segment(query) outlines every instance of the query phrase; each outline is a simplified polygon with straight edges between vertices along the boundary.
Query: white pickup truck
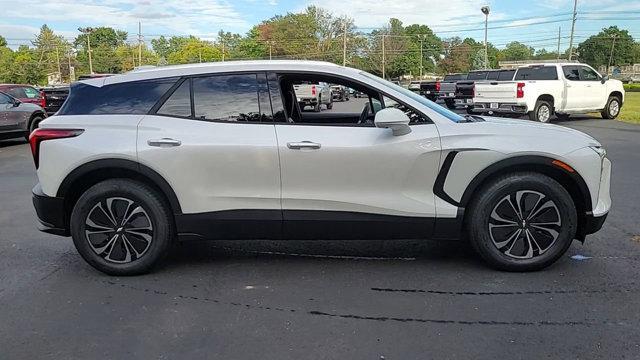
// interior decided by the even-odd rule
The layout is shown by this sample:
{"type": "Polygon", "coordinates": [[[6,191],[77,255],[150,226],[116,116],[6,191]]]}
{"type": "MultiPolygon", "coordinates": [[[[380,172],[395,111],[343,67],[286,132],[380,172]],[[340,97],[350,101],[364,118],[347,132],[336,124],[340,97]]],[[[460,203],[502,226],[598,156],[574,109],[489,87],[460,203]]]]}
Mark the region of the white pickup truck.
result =
{"type": "Polygon", "coordinates": [[[311,106],[315,112],[321,112],[321,104],[325,104],[327,109],[331,109],[333,106],[333,102],[331,90],[329,84],[322,82],[317,83],[310,83],[294,84],[294,90],[301,110],[303,110],[305,106],[311,106]]]}
{"type": "Polygon", "coordinates": [[[566,119],[572,114],[595,112],[600,112],[603,118],[612,119],[618,116],[624,100],[625,93],[621,82],[602,76],[588,65],[576,63],[559,63],[555,64],[538,64],[519,67],[512,82],[494,82],[476,83],[473,101],[474,102],[473,113],[502,114],[528,114],[531,120],[543,122],[548,122],[553,114],[560,119],[566,119]]]}

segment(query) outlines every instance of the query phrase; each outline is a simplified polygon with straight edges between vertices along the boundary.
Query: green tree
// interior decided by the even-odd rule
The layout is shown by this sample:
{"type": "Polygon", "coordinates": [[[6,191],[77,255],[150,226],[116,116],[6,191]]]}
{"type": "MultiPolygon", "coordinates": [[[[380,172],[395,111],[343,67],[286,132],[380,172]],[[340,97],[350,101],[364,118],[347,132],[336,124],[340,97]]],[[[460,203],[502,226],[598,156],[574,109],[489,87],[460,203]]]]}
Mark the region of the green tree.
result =
{"type": "Polygon", "coordinates": [[[504,60],[511,61],[528,60],[533,59],[534,52],[534,48],[531,47],[516,41],[514,41],[507,44],[505,48],[501,52],[501,59],[504,60]]]}
{"type": "Polygon", "coordinates": [[[577,50],[579,60],[588,64],[596,68],[602,65],[608,65],[612,47],[613,47],[612,65],[624,65],[633,63],[640,60],[634,53],[637,45],[632,37],[627,30],[621,30],[616,26],[612,26],[604,29],[597,34],[590,37],[578,45],[577,50]],[[613,43],[615,38],[615,45],[613,43]]]}
{"type": "Polygon", "coordinates": [[[1,36],[0,37],[0,47],[5,47],[7,46],[7,42],[5,38],[1,36]]]}

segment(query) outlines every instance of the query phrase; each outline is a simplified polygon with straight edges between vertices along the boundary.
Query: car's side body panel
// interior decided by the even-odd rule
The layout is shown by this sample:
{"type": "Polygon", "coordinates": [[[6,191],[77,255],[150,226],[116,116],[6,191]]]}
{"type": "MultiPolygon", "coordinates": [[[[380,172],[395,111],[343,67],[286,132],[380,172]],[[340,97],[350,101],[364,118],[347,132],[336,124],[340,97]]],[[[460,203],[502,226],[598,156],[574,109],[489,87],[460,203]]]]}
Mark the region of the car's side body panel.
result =
{"type": "Polygon", "coordinates": [[[58,189],[66,177],[75,169],[89,162],[102,159],[123,159],[137,162],[136,143],[138,121],[142,119],[142,115],[94,115],[88,116],[79,115],[75,116],[58,116],[47,118],[39,126],[49,128],[63,128],[84,129],[83,135],[77,137],[45,141],[40,144],[40,154],[39,167],[37,171],[43,193],[49,196],[57,196],[58,189]]]}
{"type": "Polygon", "coordinates": [[[139,124],[137,141],[138,161],[161,174],[173,188],[181,204],[182,212],[187,214],[240,209],[249,209],[280,210],[280,168],[275,130],[273,124],[258,124],[204,121],[181,119],[166,116],[146,115],[139,124]],[[150,140],[168,138],[180,141],[181,145],[173,147],[150,146],[150,140]]]}
{"type": "Polygon", "coordinates": [[[433,187],[440,159],[440,142],[435,124],[414,125],[412,133],[402,136],[394,136],[390,130],[372,127],[307,126],[283,124],[275,126],[278,136],[282,177],[282,207],[286,210],[346,211],[390,215],[435,217],[434,194],[429,190],[433,187]],[[320,144],[320,149],[290,149],[287,144],[308,141],[320,144]]]}

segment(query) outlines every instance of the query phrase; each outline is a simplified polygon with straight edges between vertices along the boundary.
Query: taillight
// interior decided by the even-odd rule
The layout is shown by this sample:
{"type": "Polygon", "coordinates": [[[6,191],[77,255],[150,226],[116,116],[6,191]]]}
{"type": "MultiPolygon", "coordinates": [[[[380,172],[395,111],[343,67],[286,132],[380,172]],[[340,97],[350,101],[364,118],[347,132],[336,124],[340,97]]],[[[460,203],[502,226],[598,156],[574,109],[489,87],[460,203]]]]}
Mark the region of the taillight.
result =
{"type": "Polygon", "coordinates": [[[523,98],[524,96],[524,89],[525,83],[523,83],[519,82],[518,84],[517,82],[517,98],[523,98]]]}
{"type": "Polygon", "coordinates": [[[40,106],[43,108],[47,107],[46,106],[46,100],[45,93],[44,91],[40,91],[40,106]]]}
{"type": "Polygon", "coordinates": [[[67,138],[75,137],[79,135],[85,131],[82,129],[54,129],[38,128],[31,133],[29,137],[29,141],[36,169],[39,167],[39,151],[41,141],[49,140],[67,138]]]}
{"type": "Polygon", "coordinates": [[[314,84],[311,88],[311,92],[314,97],[316,94],[316,87],[314,84]]]}
{"type": "Polygon", "coordinates": [[[440,91],[441,85],[441,84],[438,80],[435,84],[435,87],[436,91],[440,91]]]}

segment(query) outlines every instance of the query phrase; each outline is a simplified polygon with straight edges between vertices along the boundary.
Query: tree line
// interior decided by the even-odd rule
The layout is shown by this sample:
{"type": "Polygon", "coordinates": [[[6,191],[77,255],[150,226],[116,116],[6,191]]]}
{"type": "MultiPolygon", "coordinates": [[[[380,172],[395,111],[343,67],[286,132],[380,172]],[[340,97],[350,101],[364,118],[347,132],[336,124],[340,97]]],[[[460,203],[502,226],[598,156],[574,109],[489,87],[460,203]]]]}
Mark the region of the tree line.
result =
{"type": "MultiPolygon", "coordinates": [[[[485,68],[484,57],[484,44],[471,38],[439,38],[426,24],[405,24],[392,17],[384,27],[367,32],[359,31],[352,18],[336,16],[324,9],[310,5],[302,12],[275,16],[256,25],[245,34],[220,31],[213,42],[194,36],[161,36],[151,39],[149,47],[145,42],[130,41],[128,32],[107,27],[83,28],[75,39],[69,40],[57,34],[46,25],[41,26],[39,33],[30,45],[22,45],[14,50],[8,47],[5,39],[0,36],[0,82],[15,83],[46,84],[48,74],[59,73],[64,81],[70,80],[69,69],[74,69],[75,76],[91,73],[122,73],[142,65],[161,65],[247,59],[303,59],[328,61],[358,68],[389,78],[410,74],[416,76],[422,73],[453,73],[485,68]]],[[[576,47],[577,58],[595,67],[608,64],[621,65],[640,62],[640,46],[626,30],[612,26],[588,38],[576,47]]],[[[557,52],[541,49],[537,50],[523,42],[512,41],[499,50],[492,42],[487,45],[489,68],[498,68],[498,61],[517,60],[549,60],[558,58],[557,52]]],[[[567,59],[567,50],[558,56],[567,59]]]]}

